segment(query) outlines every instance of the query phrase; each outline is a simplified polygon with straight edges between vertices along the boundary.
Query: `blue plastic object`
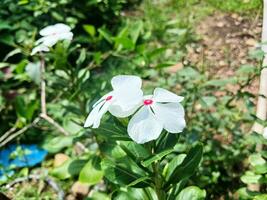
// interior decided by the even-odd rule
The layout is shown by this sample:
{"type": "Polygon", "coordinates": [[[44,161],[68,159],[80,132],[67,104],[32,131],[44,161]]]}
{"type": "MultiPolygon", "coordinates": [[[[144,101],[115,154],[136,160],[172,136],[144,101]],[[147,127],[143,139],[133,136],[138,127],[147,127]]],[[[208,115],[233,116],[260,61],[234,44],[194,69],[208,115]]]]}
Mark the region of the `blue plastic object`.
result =
{"type": "Polygon", "coordinates": [[[30,144],[21,144],[19,145],[13,144],[0,151],[0,176],[4,173],[10,173],[11,169],[19,168],[24,167],[31,167],[42,162],[45,158],[47,154],[47,151],[40,148],[36,145],[34,144],[28,145],[30,144]]]}

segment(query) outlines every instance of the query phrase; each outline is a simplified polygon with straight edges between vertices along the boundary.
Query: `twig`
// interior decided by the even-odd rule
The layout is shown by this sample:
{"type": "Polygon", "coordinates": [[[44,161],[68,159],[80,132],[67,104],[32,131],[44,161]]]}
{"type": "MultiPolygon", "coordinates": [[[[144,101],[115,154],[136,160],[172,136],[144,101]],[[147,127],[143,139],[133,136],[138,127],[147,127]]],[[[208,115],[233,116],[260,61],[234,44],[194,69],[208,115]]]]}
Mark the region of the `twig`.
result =
{"type": "MultiPolygon", "coordinates": [[[[47,114],[46,101],[46,91],[45,74],[45,60],[43,55],[42,53],[40,57],[41,61],[40,67],[41,77],[41,110],[40,117],[42,118],[55,127],[62,133],[66,136],[71,135],[65,129],[52,118],[47,114]]],[[[82,143],[78,142],[76,144],[82,151],[86,151],[86,148],[82,143]]]]}
{"type": "Polygon", "coordinates": [[[5,139],[11,134],[16,131],[17,127],[16,129],[16,126],[13,127],[3,134],[0,138],[0,142],[1,142],[5,139]]]}
{"type": "Polygon", "coordinates": [[[44,78],[45,74],[45,62],[43,54],[41,54],[40,72],[41,72],[40,78],[41,80],[41,113],[45,115],[47,114],[46,109],[46,89],[45,76],[44,78]]]}
{"type": "MultiPolygon", "coordinates": [[[[45,120],[56,128],[62,133],[66,136],[71,135],[67,131],[52,118],[47,114],[46,99],[46,92],[45,73],[45,60],[43,54],[41,54],[40,57],[41,62],[40,65],[40,73],[41,85],[40,83],[41,91],[41,110],[40,117],[45,120]]],[[[8,137],[8,135],[9,135],[15,131],[17,129],[14,127],[12,128],[8,131],[2,136],[1,135],[0,141],[1,142],[1,140],[5,140],[1,143],[0,144],[0,147],[4,146],[7,143],[19,135],[23,133],[31,127],[35,125],[41,119],[38,117],[30,124],[26,126],[20,130],[8,137]]],[[[85,146],[82,143],[78,142],[76,144],[82,151],[86,151],[87,150],[85,146]]]]}
{"type": "Polygon", "coordinates": [[[58,129],[58,130],[66,136],[71,135],[61,126],[52,118],[46,114],[42,113],[40,115],[41,119],[42,118],[58,129]]]}
{"type": "Polygon", "coordinates": [[[23,133],[30,128],[39,122],[40,118],[38,116],[32,123],[25,126],[21,129],[8,137],[2,142],[0,144],[0,148],[4,146],[6,144],[12,140],[16,137],[23,133]]]}

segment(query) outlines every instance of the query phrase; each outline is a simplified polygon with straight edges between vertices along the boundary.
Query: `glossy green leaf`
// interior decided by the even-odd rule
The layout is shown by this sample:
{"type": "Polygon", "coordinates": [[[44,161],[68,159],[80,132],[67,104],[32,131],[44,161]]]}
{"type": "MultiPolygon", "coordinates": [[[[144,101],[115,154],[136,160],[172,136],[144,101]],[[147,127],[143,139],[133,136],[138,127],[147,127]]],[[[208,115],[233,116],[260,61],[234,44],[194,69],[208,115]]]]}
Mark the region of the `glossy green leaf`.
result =
{"type": "Polygon", "coordinates": [[[146,179],[142,180],[143,176],[141,174],[131,171],[131,169],[120,165],[113,162],[113,161],[106,159],[105,159],[101,162],[101,166],[104,171],[104,175],[107,179],[115,184],[126,185],[124,186],[131,184],[132,187],[145,187],[149,186],[149,182],[146,179]],[[136,182],[134,181],[139,180],[141,181],[136,182]]]}
{"type": "Polygon", "coordinates": [[[93,25],[87,24],[85,25],[83,25],[83,29],[91,36],[94,37],[96,32],[95,27],[93,25]]]}
{"type": "Polygon", "coordinates": [[[173,173],[176,168],[180,165],[181,165],[186,156],[186,154],[181,154],[176,156],[170,161],[172,162],[167,163],[163,171],[163,173],[167,180],[169,180],[173,173]]]}
{"type": "Polygon", "coordinates": [[[72,145],[74,137],[72,136],[59,136],[55,137],[46,139],[44,143],[42,144],[42,148],[46,149],[47,151],[51,153],[55,153],[58,152],[64,148],[69,146],[72,145]]]}
{"type": "Polygon", "coordinates": [[[175,169],[174,169],[172,174],[167,181],[168,184],[173,183],[178,183],[180,180],[189,178],[189,177],[193,175],[199,164],[202,158],[203,150],[203,146],[200,144],[198,144],[191,149],[181,164],[175,169]]]}
{"type": "Polygon", "coordinates": [[[175,150],[173,149],[168,149],[166,150],[161,152],[155,155],[154,155],[146,160],[141,162],[144,167],[147,167],[152,164],[152,163],[160,160],[167,155],[173,152],[175,150]]]}
{"type": "Polygon", "coordinates": [[[247,184],[259,183],[263,181],[260,181],[263,179],[262,175],[256,175],[254,172],[248,171],[241,177],[241,181],[247,184]]]}
{"type": "Polygon", "coordinates": [[[85,165],[87,161],[85,160],[74,159],[70,159],[66,161],[61,165],[51,170],[50,174],[57,178],[61,180],[63,180],[79,175],[80,172],[85,165]]]}
{"type": "Polygon", "coordinates": [[[148,151],[144,146],[131,141],[123,141],[121,142],[120,143],[120,147],[124,150],[126,154],[134,160],[138,161],[143,160],[149,157],[150,153],[148,151]]]}
{"type": "Polygon", "coordinates": [[[237,191],[238,196],[240,200],[244,200],[253,199],[255,196],[260,194],[260,192],[252,191],[249,190],[245,187],[241,188],[237,191]]]}
{"type": "Polygon", "coordinates": [[[206,196],[206,194],[205,190],[203,190],[195,186],[189,186],[182,190],[176,198],[175,200],[204,200],[206,196]]]}
{"type": "Polygon", "coordinates": [[[81,183],[85,183],[91,185],[93,185],[101,181],[103,177],[103,172],[101,169],[101,167],[100,162],[101,162],[100,158],[96,156],[91,156],[93,157],[90,157],[88,162],[86,164],[82,169],[79,175],[79,180],[81,183]]]}

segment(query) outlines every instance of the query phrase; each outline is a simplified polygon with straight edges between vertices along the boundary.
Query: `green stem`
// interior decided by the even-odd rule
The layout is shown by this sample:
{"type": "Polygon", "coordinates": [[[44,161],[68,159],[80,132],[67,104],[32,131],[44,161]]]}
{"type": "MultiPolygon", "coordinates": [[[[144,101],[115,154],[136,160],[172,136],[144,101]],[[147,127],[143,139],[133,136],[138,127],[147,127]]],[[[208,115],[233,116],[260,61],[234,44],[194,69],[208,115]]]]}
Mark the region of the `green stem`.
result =
{"type": "MultiPolygon", "coordinates": [[[[152,165],[154,176],[154,186],[156,187],[154,187],[156,194],[158,198],[158,200],[166,200],[167,198],[166,192],[164,191],[163,186],[164,180],[161,174],[160,165],[160,163],[158,162],[154,163],[152,165]]],[[[151,149],[151,151],[153,154],[156,146],[156,143],[154,142],[151,149]]]]}

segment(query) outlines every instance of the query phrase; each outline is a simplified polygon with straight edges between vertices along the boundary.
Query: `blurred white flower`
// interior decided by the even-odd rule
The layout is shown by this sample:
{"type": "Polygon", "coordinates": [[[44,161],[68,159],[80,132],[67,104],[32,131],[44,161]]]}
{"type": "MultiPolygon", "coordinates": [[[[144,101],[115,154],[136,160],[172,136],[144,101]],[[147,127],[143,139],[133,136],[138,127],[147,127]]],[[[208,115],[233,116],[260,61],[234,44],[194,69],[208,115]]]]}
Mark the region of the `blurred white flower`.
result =
{"type": "Polygon", "coordinates": [[[37,45],[32,51],[31,55],[33,55],[37,53],[37,52],[48,51],[49,51],[49,48],[47,47],[51,47],[54,45],[59,41],[64,40],[72,40],[73,36],[73,33],[71,32],[71,28],[67,25],[60,23],[57,24],[49,26],[46,27],[39,32],[42,37],[43,35],[43,37],[36,41],[36,45],[37,45]]]}
{"type": "Polygon", "coordinates": [[[34,55],[39,52],[48,52],[49,50],[49,48],[48,47],[41,44],[42,45],[37,46],[32,49],[31,55],[34,55]]]}
{"type": "Polygon", "coordinates": [[[171,133],[178,133],[182,131],[186,125],[184,117],[184,110],[182,106],[179,102],[183,101],[183,97],[177,95],[164,89],[160,88],[156,88],[153,95],[145,96],[143,101],[143,105],[130,120],[128,126],[128,134],[135,142],[140,143],[145,143],[158,138],[162,131],[164,129],[171,133]]]}
{"type": "Polygon", "coordinates": [[[108,111],[113,115],[117,117],[127,117],[133,114],[142,102],[143,97],[143,93],[141,89],[142,82],[140,78],[136,76],[124,75],[119,75],[112,78],[111,83],[113,90],[104,96],[93,105],[93,109],[90,113],[85,122],[84,127],[90,127],[95,128],[99,127],[100,121],[103,115],[108,111]]]}
{"type": "Polygon", "coordinates": [[[267,138],[267,127],[265,127],[263,132],[263,136],[266,140],[267,138]]]}

